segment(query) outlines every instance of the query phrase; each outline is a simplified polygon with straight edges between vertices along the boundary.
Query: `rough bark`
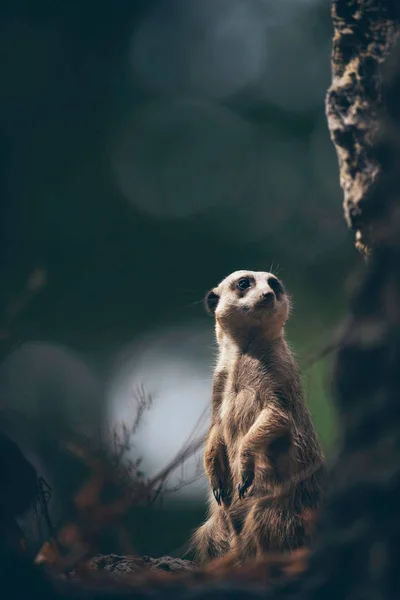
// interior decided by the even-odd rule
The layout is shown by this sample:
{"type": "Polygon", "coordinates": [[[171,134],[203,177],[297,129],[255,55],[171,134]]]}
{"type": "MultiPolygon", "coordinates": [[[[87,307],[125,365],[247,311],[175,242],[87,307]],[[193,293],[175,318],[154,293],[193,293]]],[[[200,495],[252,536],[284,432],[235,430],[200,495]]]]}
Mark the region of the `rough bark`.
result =
{"type": "Polygon", "coordinates": [[[334,30],[332,58],[332,84],[326,96],[326,112],[331,138],[337,151],[340,173],[340,181],[344,194],[344,211],[347,222],[355,233],[356,247],[365,255],[376,245],[376,221],[384,210],[386,198],[378,198],[371,193],[374,186],[379,180],[381,171],[374,153],[376,139],[379,129],[379,114],[382,108],[381,68],[399,35],[399,15],[400,9],[395,0],[332,0],[332,15],[334,30]]]}

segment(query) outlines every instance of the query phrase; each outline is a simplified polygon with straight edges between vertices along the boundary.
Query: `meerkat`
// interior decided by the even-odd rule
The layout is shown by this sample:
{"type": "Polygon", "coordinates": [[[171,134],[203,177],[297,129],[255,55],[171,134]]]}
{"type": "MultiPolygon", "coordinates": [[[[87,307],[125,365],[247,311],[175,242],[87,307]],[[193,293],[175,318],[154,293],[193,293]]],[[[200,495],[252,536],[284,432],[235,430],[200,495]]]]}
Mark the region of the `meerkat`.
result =
{"type": "Polygon", "coordinates": [[[261,557],[267,552],[290,550],[302,547],[310,540],[309,520],[320,505],[324,464],[323,453],[303,395],[298,367],[284,336],[284,327],[290,312],[290,300],[281,281],[269,272],[235,271],[205,296],[206,310],[215,317],[215,330],[219,353],[214,375],[212,397],[212,416],[204,453],[204,466],[211,488],[208,520],[195,532],[192,542],[198,558],[202,563],[233,552],[242,560],[261,557]]]}

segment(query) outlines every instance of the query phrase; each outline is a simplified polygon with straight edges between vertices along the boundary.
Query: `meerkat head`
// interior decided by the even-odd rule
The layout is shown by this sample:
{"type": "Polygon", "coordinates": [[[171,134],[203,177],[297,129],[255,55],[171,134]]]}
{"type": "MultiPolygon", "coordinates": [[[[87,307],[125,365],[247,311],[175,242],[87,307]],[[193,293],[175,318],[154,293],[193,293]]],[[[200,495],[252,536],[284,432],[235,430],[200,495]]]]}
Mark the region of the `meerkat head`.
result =
{"type": "Polygon", "coordinates": [[[267,272],[241,271],[234,272],[223,280],[219,285],[207,293],[205,300],[206,310],[216,318],[217,335],[222,332],[228,333],[233,337],[244,337],[251,332],[259,332],[267,339],[272,340],[283,336],[283,328],[288,318],[290,310],[290,301],[281,282],[274,274],[267,272]]]}

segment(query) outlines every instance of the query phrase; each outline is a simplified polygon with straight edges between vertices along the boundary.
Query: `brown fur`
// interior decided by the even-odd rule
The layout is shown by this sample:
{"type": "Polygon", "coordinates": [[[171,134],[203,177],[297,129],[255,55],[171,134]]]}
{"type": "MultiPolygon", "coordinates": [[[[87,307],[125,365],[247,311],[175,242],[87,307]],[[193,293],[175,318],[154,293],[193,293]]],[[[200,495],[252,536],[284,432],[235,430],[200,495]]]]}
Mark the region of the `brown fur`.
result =
{"type": "Polygon", "coordinates": [[[309,515],[318,509],[320,503],[323,456],[303,395],[297,365],[285,340],[283,328],[290,311],[289,299],[280,282],[272,273],[241,271],[232,274],[206,296],[206,306],[215,317],[219,356],[214,378],[212,404],[212,419],[204,454],[204,465],[213,493],[210,499],[209,519],[194,534],[193,541],[199,560],[204,561],[229,554],[241,561],[251,558],[259,558],[269,552],[289,550],[304,546],[310,539],[309,515]]]}

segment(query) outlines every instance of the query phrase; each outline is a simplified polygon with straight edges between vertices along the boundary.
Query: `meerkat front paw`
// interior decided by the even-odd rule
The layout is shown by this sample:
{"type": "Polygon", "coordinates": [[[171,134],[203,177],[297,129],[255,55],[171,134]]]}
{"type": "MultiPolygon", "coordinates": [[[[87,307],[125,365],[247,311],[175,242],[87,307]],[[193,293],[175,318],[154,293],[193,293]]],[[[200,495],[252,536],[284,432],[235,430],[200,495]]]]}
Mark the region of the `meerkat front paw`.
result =
{"type": "Polygon", "coordinates": [[[218,505],[220,506],[224,498],[224,491],[220,483],[218,486],[219,487],[215,487],[212,489],[214,497],[217,502],[218,505]]]}
{"type": "Polygon", "coordinates": [[[243,455],[242,459],[241,478],[241,483],[238,484],[238,488],[239,498],[243,499],[248,489],[250,488],[254,481],[254,461],[251,456],[243,455]]]}
{"type": "Polygon", "coordinates": [[[249,471],[248,473],[243,475],[242,478],[242,483],[238,485],[239,500],[244,498],[247,491],[251,486],[253,484],[254,478],[254,471],[249,471]]]}
{"type": "Polygon", "coordinates": [[[230,496],[230,491],[229,487],[226,482],[218,478],[216,478],[211,481],[211,486],[214,497],[219,506],[223,503],[228,503],[230,496]]]}

